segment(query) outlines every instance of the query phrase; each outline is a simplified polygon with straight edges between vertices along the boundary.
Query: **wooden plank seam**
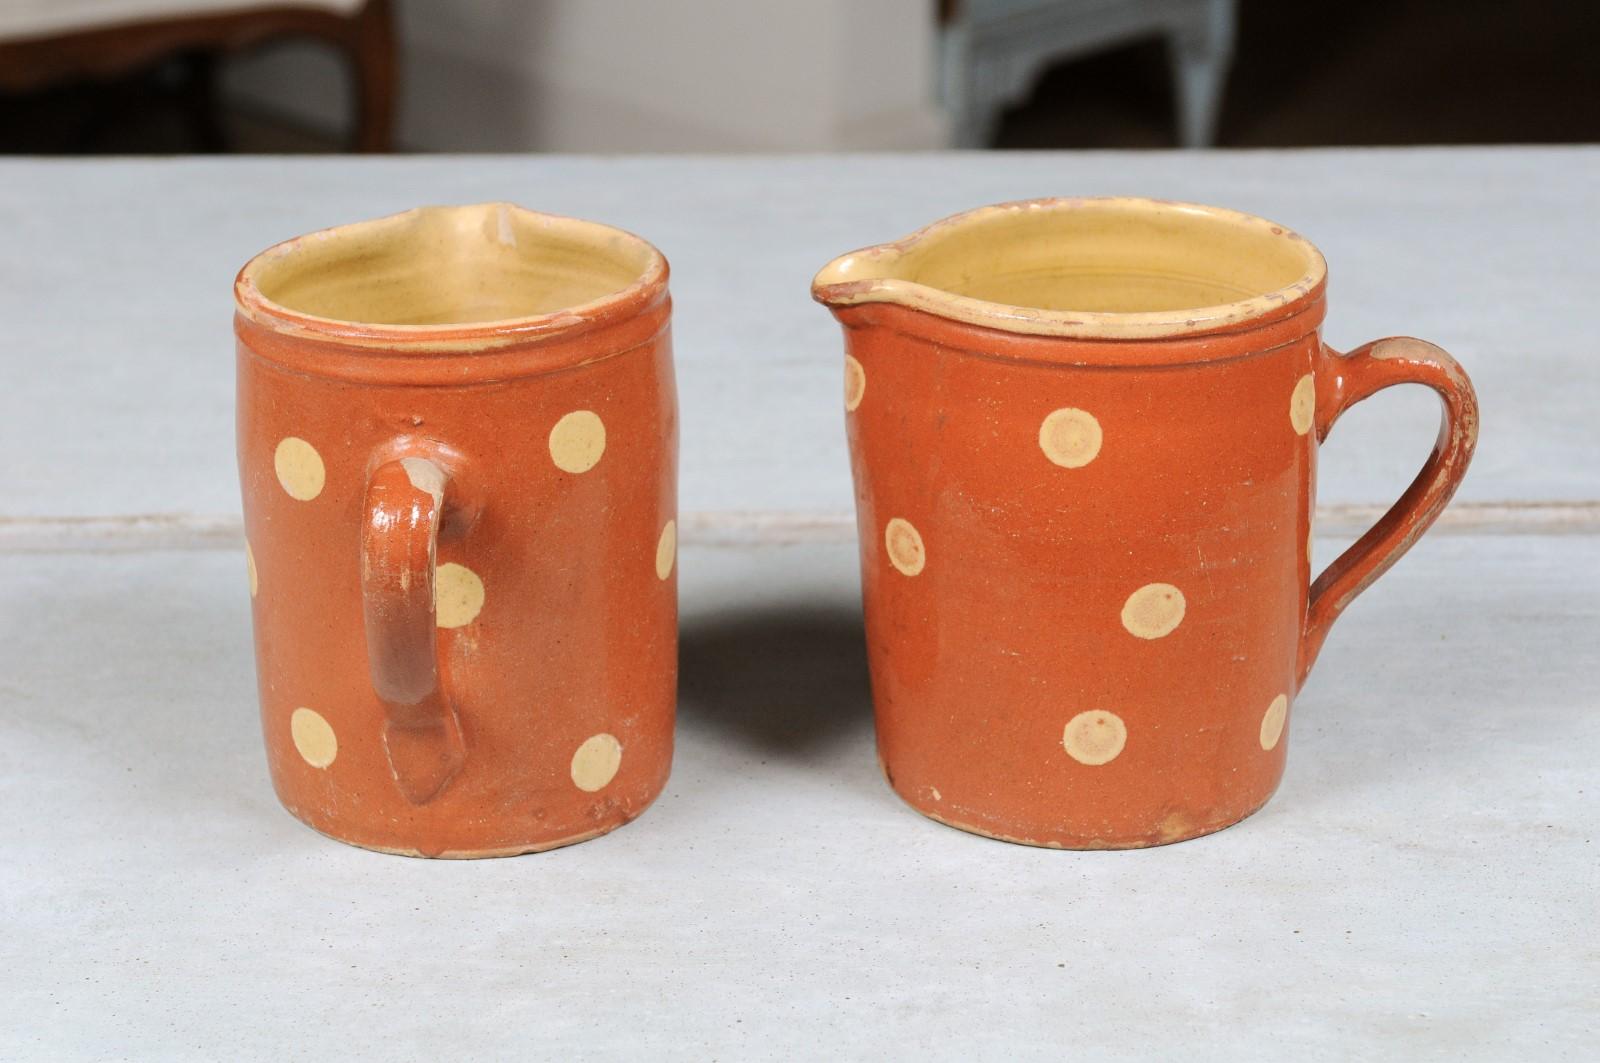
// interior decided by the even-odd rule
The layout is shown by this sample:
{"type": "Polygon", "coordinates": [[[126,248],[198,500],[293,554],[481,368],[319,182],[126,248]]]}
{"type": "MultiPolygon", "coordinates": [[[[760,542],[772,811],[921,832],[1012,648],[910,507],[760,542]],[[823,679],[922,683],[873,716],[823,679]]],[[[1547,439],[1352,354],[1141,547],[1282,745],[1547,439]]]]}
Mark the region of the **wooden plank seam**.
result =
{"type": "MultiPolygon", "coordinates": [[[[0,553],[122,553],[159,550],[237,549],[243,542],[240,517],[223,514],[141,514],[121,516],[38,516],[0,517],[0,553]]],[[[681,543],[687,546],[755,546],[848,542],[856,535],[853,514],[775,511],[714,511],[683,513],[679,521],[681,543]]],[[[1446,534],[1553,535],[1600,533],[1600,501],[1570,502],[1458,502],[1445,511],[1432,532],[1446,534]]],[[[1316,518],[1317,537],[1354,537],[1369,527],[1382,515],[1383,506],[1341,503],[1318,507],[1316,518]]]]}

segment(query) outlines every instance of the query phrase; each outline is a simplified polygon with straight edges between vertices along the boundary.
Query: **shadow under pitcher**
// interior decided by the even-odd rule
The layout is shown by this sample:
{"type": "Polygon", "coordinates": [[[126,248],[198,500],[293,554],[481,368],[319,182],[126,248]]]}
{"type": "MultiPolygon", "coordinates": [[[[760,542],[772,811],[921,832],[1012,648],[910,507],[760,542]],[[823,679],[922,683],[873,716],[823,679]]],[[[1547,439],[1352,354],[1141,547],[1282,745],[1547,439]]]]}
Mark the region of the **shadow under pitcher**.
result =
{"type": "Polygon", "coordinates": [[[1391,337],[1342,355],[1321,343],[1326,264],[1315,246],[1278,224],[1225,209],[1132,198],[1039,200],[987,207],[943,220],[901,241],[843,255],[816,275],[812,292],[845,326],[845,413],[855,480],[867,636],[880,759],[890,784],[912,807],[946,824],[1004,840],[1062,848],[1131,848],[1185,840],[1231,825],[1261,807],[1279,785],[1295,698],[1335,618],[1436,520],[1466,471],[1477,437],[1477,403],[1468,378],[1450,355],[1422,340],[1391,337]],[[1431,386],[1443,401],[1439,440],[1415,481],[1386,515],[1313,582],[1310,564],[1317,446],[1346,408],[1401,382],[1431,386]]]}
{"type": "Polygon", "coordinates": [[[268,249],[245,266],[236,282],[238,450],[263,728],[273,784],[287,809],[318,831],[367,848],[420,856],[486,857],[552,848],[600,835],[638,816],[665,786],[672,756],[677,664],[676,481],[677,421],[665,259],[644,240],[604,225],[492,205],[427,208],[313,234],[268,249]]]}

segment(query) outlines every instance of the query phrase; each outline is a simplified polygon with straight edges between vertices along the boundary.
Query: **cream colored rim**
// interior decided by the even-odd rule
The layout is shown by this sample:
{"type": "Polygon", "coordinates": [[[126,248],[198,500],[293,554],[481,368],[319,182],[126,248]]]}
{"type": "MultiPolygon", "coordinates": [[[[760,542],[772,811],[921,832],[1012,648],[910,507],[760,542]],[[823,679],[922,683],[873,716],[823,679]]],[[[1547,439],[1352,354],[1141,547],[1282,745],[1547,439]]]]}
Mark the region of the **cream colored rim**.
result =
{"type": "Polygon", "coordinates": [[[573,330],[645,306],[666,287],[667,263],[659,251],[645,240],[629,232],[605,224],[533,211],[503,201],[465,206],[423,206],[392,215],[317,231],[276,244],[252,258],[239,272],[234,285],[236,307],[243,316],[277,332],[326,338],[348,346],[439,351],[483,350],[573,330]],[[297,257],[335,244],[377,242],[428,217],[456,218],[504,232],[513,224],[534,224],[551,237],[589,246],[598,254],[628,255],[638,263],[631,281],[603,295],[546,312],[513,317],[428,324],[372,322],[325,316],[290,308],[263,294],[259,281],[265,272],[293,265],[297,257]]]}
{"type": "Polygon", "coordinates": [[[813,278],[813,297],[832,308],[878,302],[897,304],[953,320],[1014,333],[1088,339],[1135,339],[1164,338],[1211,332],[1254,320],[1309,296],[1326,280],[1326,261],[1314,245],[1286,227],[1256,216],[1217,207],[1136,197],[1040,198],[983,207],[938,221],[901,240],[851,252],[830,262],[813,278]],[[940,289],[899,275],[909,261],[937,250],[938,245],[959,233],[1023,215],[1058,214],[1075,211],[1131,213],[1149,218],[1193,219],[1222,225],[1276,246],[1271,253],[1299,256],[1300,272],[1292,281],[1250,297],[1213,305],[1147,312],[1103,312],[1035,308],[985,300],[940,289]]]}

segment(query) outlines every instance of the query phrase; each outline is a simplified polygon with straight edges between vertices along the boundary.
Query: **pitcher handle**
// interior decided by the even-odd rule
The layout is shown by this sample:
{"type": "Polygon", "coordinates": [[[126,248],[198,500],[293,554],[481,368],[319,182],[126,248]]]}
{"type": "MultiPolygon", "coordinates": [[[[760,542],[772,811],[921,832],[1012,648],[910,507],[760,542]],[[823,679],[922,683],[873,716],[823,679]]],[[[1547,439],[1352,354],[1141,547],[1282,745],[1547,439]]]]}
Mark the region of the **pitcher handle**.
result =
{"type": "Polygon", "coordinates": [[[1313,582],[1301,645],[1298,684],[1302,686],[1333,623],[1351,601],[1391,567],[1435,521],[1460,484],[1476,446],[1479,420],[1477,398],[1468,376],[1454,358],[1434,344],[1407,336],[1377,340],[1343,355],[1323,345],[1314,365],[1315,431],[1319,444],[1346,409],[1382,390],[1403,383],[1421,383],[1433,389],[1441,398],[1441,426],[1434,448],[1416,478],[1379,521],[1346,550],[1313,582]]]}
{"type": "Polygon", "coordinates": [[[383,460],[370,474],[365,499],[365,516],[361,540],[361,579],[369,669],[373,687],[385,709],[383,737],[390,768],[401,792],[412,804],[424,804],[436,797],[459,771],[466,756],[456,711],[441,683],[437,657],[435,581],[438,536],[450,474],[435,457],[414,455],[383,460]]]}

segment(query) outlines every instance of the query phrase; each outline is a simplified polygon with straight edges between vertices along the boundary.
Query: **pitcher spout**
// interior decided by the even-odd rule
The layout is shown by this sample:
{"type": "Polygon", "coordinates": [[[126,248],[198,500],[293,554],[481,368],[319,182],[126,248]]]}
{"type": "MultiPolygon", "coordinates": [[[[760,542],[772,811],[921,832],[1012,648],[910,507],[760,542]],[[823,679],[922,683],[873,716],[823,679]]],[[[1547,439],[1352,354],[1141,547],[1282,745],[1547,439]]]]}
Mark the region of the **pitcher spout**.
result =
{"type": "Polygon", "coordinates": [[[903,279],[897,274],[905,253],[900,243],[888,243],[860,249],[838,257],[822,268],[812,280],[812,295],[816,301],[834,309],[866,301],[879,301],[888,297],[891,289],[903,279]]]}

